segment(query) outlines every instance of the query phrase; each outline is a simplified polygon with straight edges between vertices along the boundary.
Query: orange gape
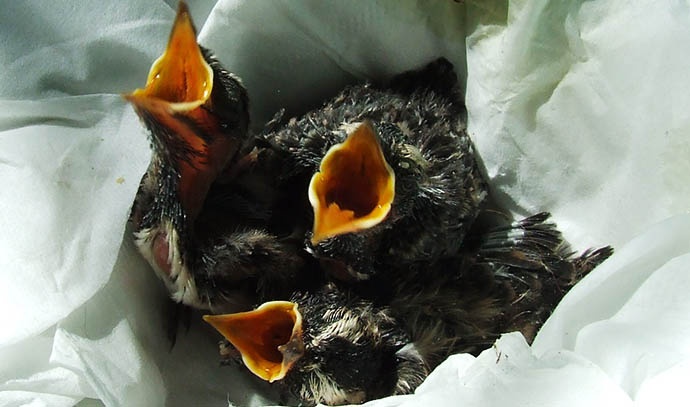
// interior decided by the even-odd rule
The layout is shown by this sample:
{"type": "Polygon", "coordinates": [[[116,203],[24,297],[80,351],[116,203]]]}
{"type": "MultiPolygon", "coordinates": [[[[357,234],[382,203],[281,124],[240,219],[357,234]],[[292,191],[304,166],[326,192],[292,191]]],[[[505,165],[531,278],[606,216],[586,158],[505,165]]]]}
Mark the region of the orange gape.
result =
{"type": "Polygon", "coordinates": [[[363,122],[352,129],[344,143],[333,146],[324,157],[320,166],[320,171],[313,176],[309,189],[309,197],[314,210],[314,226],[312,243],[316,244],[325,238],[369,228],[379,223],[387,216],[394,198],[395,182],[394,173],[385,160],[374,130],[368,122],[363,122]]]}
{"type": "Polygon", "coordinates": [[[137,89],[132,95],[160,99],[172,104],[190,105],[177,107],[173,106],[174,110],[190,110],[206,102],[209,98],[213,82],[213,73],[210,67],[205,61],[196,41],[196,31],[186,5],[181,2],[164,54],[153,63],[148,76],[145,89],[137,89]]]}
{"type": "Polygon", "coordinates": [[[232,343],[235,348],[241,353],[244,364],[256,375],[263,379],[271,382],[282,379],[302,353],[294,351],[303,349],[301,316],[295,303],[284,301],[272,301],[264,304],[253,311],[221,315],[204,315],[204,320],[210,324],[232,343]]]}
{"type": "Polygon", "coordinates": [[[200,210],[211,183],[224,168],[237,146],[230,138],[223,135],[218,118],[210,113],[212,101],[210,97],[213,89],[214,72],[205,60],[196,40],[196,32],[186,5],[181,2],[165,52],[152,64],[145,87],[125,96],[139,109],[150,115],[173,135],[183,140],[188,150],[176,164],[180,174],[178,193],[185,211],[192,217],[196,216],[200,210]],[[200,132],[206,133],[202,139],[200,132]]]}
{"type": "Polygon", "coordinates": [[[148,77],[144,95],[156,97],[172,103],[178,103],[200,101],[205,101],[209,96],[213,77],[209,77],[209,68],[203,57],[196,41],[196,35],[194,27],[188,12],[179,13],[172,30],[165,53],[154,63],[148,77]]]}

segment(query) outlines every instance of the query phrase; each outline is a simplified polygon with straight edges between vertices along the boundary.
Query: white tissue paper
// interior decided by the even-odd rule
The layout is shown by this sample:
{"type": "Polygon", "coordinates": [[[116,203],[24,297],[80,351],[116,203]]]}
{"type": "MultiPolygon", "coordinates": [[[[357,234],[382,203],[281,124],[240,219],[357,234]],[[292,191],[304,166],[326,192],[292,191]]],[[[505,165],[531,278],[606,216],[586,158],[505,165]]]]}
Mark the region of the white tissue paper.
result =
{"type": "MultiPolygon", "coordinates": [[[[340,2],[333,0],[296,1],[189,1],[202,44],[214,50],[226,68],[242,77],[251,97],[253,127],[259,129],[281,106],[295,114],[315,106],[347,84],[368,78],[381,79],[444,55],[453,62],[466,92],[470,132],[489,174],[494,192],[518,217],[547,209],[576,249],[612,243],[618,251],[568,294],[529,347],[519,333],[507,334],[479,356],[454,355],[435,370],[415,394],[372,401],[367,406],[544,405],[590,406],[595,405],[646,406],[690,404],[687,380],[690,375],[690,213],[690,138],[690,4],[686,1],[623,1],[469,0],[340,2]]],[[[269,386],[239,369],[218,367],[217,335],[196,316],[171,350],[166,334],[168,303],[161,285],[134,248],[125,220],[151,152],[137,117],[118,95],[143,85],[151,63],[163,50],[174,14],[175,1],[122,1],[93,4],[67,0],[60,2],[6,2],[0,10],[0,123],[0,279],[0,406],[186,406],[265,405],[277,402],[269,386]]]]}

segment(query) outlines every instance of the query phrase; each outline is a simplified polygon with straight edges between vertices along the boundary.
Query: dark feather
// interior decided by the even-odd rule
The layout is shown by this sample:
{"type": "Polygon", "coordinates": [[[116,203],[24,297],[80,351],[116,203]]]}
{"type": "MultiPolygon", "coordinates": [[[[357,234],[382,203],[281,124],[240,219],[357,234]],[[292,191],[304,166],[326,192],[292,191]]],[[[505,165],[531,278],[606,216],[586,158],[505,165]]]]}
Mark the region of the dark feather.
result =
{"type": "MultiPolygon", "coordinates": [[[[271,159],[279,161],[274,167],[280,168],[277,189],[301,187],[305,204],[309,179],[318,169],[322,159],[330,147],[344,141],[346,136],[341,124],[370,121],[378,134],[386,160],[396,174],[395,196],[390,213],[384,221],[372,228],[327,239],[316,245],[307,244],[309,248],[337,276],[344,270],[354,279],[366,279],[378,268],[431,260],[454,254],[478,211],[478,207],[486,195],[486,185],[477,164],[473,147],[465,128],[464,107],[458,98],[455,73],[449,61],[440,59],[417,71],[403,74],[384,84],[369,84],[350,86],[320,108],[309,112],[299,118],[292,118],[279,124],[282,113],[271,123],[260,144],[269,146],[271,159]]],[[[306,213],[305,224],[311,224],[310,211],[301,211],[306,213]]]]}

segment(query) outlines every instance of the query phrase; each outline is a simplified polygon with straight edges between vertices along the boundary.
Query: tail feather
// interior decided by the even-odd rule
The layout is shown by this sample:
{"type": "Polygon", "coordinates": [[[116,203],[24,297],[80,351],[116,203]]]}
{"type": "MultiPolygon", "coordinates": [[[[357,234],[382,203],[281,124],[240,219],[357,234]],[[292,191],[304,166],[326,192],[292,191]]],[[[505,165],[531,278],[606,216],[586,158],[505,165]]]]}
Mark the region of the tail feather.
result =
{"type": "Polygon", "coordinates": [[[597,265],[611,255],[613,249],[606,247],[587,251],[578,257],[573,257],[573,252],[553,223],[548,222],[550,215],[544,212],[516,222],[503,221],[490,227],[472,231],[459,257],[438,264],[433,268],[413,271],[401,277],[390,277],[397,290],[390,305],[399,320],[404,322],[417,348],[432,368],[451,353],[464,352],[477,353],[489,347],[501,333],[518,330],[530,341],[568,290],[597,265]]]}
{"type": "Polygon", "coordinates": [[[495,228],[482,235],[477,253],[477,264],[493,269],[497,282],[503,282],[510,287],[509,296],[505,298],[506,304],[504,315],[504,331],[519,330],[530,341],[569,289],[579,281],[595,267],[611,255],[614,250],[609,246],[588,250],[578,257],[574,257],[575,253],[564,239],[554,223],[548,222],[551,214],[543,212],[505,226],[495,228]]]}
{"type": "Polygon", "coordinates": [[[597,249],[588,249],[579,257],[573,260],[573,263],[576,269],[580,271],[584,276],[613,254],[614,250],[611,246],[605,246],[597,249]]]}
{"type": "Polygon", "coordinates": [[[613,249],[609,246],[585,251],[581,256],[574,258],[575,253],[564,239],[554,223],[548,222],[550,214],[546,212],[542,212],[511,224],[494,228],[480,235],[479,239],[480,243],[477,250],[477,263],[494,264],[507,267],[509,272],[520,273],[527,270],[545,273],[561,281],[562,285],[571,286],[613,253],[613,249]]]}

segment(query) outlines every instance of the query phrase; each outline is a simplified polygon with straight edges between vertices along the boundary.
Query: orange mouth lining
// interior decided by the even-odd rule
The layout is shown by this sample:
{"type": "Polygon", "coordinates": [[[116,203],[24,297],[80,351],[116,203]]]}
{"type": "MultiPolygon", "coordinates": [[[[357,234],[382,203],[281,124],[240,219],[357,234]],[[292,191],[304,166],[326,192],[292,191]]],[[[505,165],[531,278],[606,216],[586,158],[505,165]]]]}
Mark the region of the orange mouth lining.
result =
{"type": "Polygon", "coordinates": [[[312,178],[309,188],[309,198],[314,210],[314,226],[312,244],[316,244],[323,239],[372,227],[379,223],[387,216],[394,198],[395,182],[394,172],[386,162],[374,130],[367,121],[350,127],[349,135],[344,143],[333,146],[322,159],[320,170],[312,178]]]}
{"type": "Polygon", "coordinates": [[[272,301],[262,305],[254,311],[222,315],[204,315],[204,320],[209,323],[228,339],[241,354],[245,366],[256,375],[265,380],[271,382],[282,379],[293,365],[303,355],[302,330],[302,320],[296,304],[284,301],[272,301]]]}
{"type": "Polygon", "coordinates": [[[210,96],[213,84],[213,71],[204,58],[196,41],[196,32],[187,6],[181,1],[165,52],[153,63],[148,76],[145,89],[136,89],[131,95],[135,97],[154,98],[170,103],[173,110],[187,110],[195,108],[204,103],[210,96]]]}

